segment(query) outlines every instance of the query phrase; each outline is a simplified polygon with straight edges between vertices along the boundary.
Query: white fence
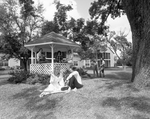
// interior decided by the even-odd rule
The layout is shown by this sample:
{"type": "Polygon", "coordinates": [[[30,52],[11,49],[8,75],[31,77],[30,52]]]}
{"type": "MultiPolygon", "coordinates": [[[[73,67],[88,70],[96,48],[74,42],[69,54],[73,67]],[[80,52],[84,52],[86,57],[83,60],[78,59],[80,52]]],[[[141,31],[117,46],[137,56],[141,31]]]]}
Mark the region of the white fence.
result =
{"type": "MultiPolygon", "coordinates": [[[[52,66],[51,63],[42,63],[40,64],[30,64],[30,72],[32,73],[45,74],[49,74],[47,75],[51,74],[52,70],[52,66]]],[[[69,68],[69,64],[67,63],[54,63],[54,74],[57,75],[60,71],[60,69],[64,70],[64,71],[68,69],[69,68]]]]}

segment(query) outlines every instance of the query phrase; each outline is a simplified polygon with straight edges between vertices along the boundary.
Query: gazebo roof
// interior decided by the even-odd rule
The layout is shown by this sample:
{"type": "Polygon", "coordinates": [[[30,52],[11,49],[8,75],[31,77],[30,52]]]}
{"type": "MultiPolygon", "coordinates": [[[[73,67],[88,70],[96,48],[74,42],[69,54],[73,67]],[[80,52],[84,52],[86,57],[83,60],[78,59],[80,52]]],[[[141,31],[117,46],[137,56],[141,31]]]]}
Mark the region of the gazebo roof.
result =
{"type": "Polygon", "coordinates": [[[58,45],[71,46],[76,47],[80,47],[80,45],[76,44],[76,43],[68,39],[61,35],[54,32],[51,32],[43,36],[42,37],[35,40],[29,42],[25,44],[25,47],[37,46],[46,45],[54,44],[58,45]]]}

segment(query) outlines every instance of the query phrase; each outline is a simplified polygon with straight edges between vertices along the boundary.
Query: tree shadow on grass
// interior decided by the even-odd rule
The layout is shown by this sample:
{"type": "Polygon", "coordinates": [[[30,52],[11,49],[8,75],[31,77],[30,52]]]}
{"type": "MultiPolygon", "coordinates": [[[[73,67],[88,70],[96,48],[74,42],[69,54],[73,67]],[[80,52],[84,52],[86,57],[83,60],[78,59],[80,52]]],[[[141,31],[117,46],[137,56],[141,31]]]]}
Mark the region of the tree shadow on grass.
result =
{"type": "Polygon", "coordinates": [[[96,119],[106,119],[104,116],[100,115],[97,113],[93,114],[95,115],[96,119]]]}
{"type": "Polygon", "coordinates": [[[36,114],[34,118],[38,118],[40,119],[40,117],[43,118],[48,117],[53,119],[56,118],[53,113],[54,110],[59,101],[60,101],[64,98],[61,95],[57,96],[48,95],[42,98],[39,97],[40,92],[38,91],[37,87],[31,87],[33,88],[26,89],[19,93],[13,96],[13,99],[24,99],[26,102],[27,103],[23,106],[26,107],[27,110],[31,112],[33,111],[34,113],[34,111],[38,112],[37,115],[36,114]],[[51,98],[46,97],[48,96],[51,96],[51,98]]]}
{"type": "Polygon", "coordinates": [[[117,80],[130,81],[131,77],[131,72],[113,72],[105,75],[107,76],[104,78],[107,78],[111,80],[117,80]]]}
{"type": "Polygon", "coordinates": [[[124,89],[125,88],[131,91],[135,92],[139,92],[140,90],[136,88],[131,84],[133,83],[122,81],[109,81],[111,82],[106,82],[105,85],[106,88],[110,90],[112,90],[118,87],[123,88],[123,86],[124,85],[125,85],[124,89]]]}
{"type": "Polygon", "coordinates": [[[100,88],[106,87],[108,89],[113,90],[114,88],[121,87],[125,84],[127,89],[130,89],[132,91],[137,92],[140,90],[136,88],[135,88],[130,81],[131,77],[131,72],[112,72],[114,73],[107,74],[105,78],[106,79],[98,80],[100,81],[104,81],[105,83],[106,84],[98,88],[100,88]]]}
{"type": "Polygon", "coordinates": [[[132,119],[150,119],[149,117],[145,117],[145,115],[141,115],[137,114],[138,115],[134,115],[133,114],[132,119]]]}
{"type": "Polygon", "coordinates": [[[9,78],[0,78],[0,86],[2,86],[8,84],[10,83],[6,80],[9,78]]]}
{"type": "Polygon", "coordinates": [[[145,117],[145,115],[136,114],[138,115],[134,115],[133,114],[132,119],[150,119],[149,117],[145,117]]]}
{"type": "Polygon", "coordinates": [[[135,110],[139,111],[140,112],[148,113],[149,115],[150,111],[150,98],[148,98],[141,96],[143,97],[126,97],[119,99],[112,97],[110,97],[103,101],[102,104],[103,107],[113,107],[117,110],[120,111],[122,106],[126,106],[134,109],[135,110]]]}
{"type": "Polygon", "coordinates": [[[125,82],[107,82],[105,87],[108,89],[112,90],[117,87],[121,87],[124,83],[125,85],[125,82]]]}

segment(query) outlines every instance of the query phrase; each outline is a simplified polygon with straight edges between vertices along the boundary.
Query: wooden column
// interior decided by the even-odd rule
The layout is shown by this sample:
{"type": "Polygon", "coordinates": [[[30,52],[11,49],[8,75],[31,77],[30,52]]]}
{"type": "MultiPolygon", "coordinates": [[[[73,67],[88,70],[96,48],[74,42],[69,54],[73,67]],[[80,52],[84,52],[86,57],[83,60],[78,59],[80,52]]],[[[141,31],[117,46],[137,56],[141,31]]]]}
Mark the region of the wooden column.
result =
{"type": "Polygon", "coordinates": [[[37,52],[35,50],[35,65],[37,62],[37,52]]]}
{"type": "Polygon", "coordinates": [[[71,48],[72,58],[72,64],[74,64],[73,60],[74,58],[74,53],[73,55],[74,51],[73,53],[73,48],[71,48]]]}
{"type": "Polygon", "coordinates": [[[31,49],[31,64],[35,63],[33,61],[33,46],[31,49]]]}
{"type": "Polygon", "coordinates": [[[51,54],[52,62],[51,60],[52,73],[54,73],[54,45],[52,44],[50,45],[51,49],[51,54]]]}

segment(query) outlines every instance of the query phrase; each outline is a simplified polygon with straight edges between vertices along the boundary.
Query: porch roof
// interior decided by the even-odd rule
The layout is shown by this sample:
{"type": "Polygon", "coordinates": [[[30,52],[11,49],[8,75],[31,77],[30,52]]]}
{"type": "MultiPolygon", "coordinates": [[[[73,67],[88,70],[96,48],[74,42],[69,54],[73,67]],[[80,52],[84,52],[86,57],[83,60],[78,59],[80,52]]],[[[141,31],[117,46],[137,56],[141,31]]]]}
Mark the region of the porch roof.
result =
{"type": "Polygon", "coordinates": [[[48,45],[52,44],[61,45],[68,46],[79,47],[81,46],[72,41],[68,39],[61,35],[54,32],[51,32],[43,36],[42,37],[35,40],[29,42],[25,44],[25,47],[39,46],[44,45],[48,45]]]}

